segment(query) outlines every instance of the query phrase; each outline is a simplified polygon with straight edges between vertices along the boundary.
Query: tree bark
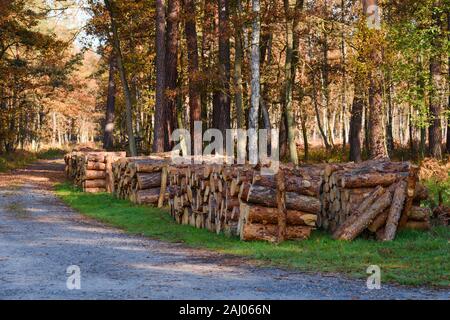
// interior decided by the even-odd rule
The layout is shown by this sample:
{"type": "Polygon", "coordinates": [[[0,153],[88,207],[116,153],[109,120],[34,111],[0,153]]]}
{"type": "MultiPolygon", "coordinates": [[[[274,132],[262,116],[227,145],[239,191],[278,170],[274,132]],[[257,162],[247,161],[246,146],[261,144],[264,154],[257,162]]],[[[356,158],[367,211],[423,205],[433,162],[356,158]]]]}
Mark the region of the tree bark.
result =
{"type": "MultiPolygon", "coordinates": [[[[447,110],[448,114],[447,115],[447,126],[446,145],[446,150],[447,154],[450,154],[450,94],[448,95],[447,110]]],[[[447,13],[447,25],[448,37],[447,41],[449,41],[450,43],[450,11],[448,12],[447,13]]],[[[450,86],[450,54],[448,57],[448,70],[447,85],[450,86]]]]}
{"type": "MultiPolygon", "coordinates": [[[[240,27],[235,26],[235,50],[234,73],[235,99],[235,104],[237,120],[237,128],[244,128],[245,124],[244,120],[243,99],[243,91],[242,68],[244,54],[242,44],[242,31],[240,27]]],[[[240,0],[237,0],[235,8],[235,13],[237,17],[240,17],[240,13],[242,10],[242,8],[240,0]]]]}
{"type": "Polygon", "coordinates": [[[289,151],[290,159],[294,164],[298,164],[298,156],[295,138],[295,122],[293,110],[293,79],[292,68],[294,44],[294,27],[296,15],[298,14],[298,6],[295,1],[296,0],[284,0],[284,4],[286,19],[286,49],[285,72],[284,95],[284,111],[286,122],[287,140],[289,151]]]}
{"type": "Polygon", "coordinates": [[[230,128],[230,108],[231,104],[230,95],[230,69],[231,65],[230,60],[229,19],[229,0],[218,0],[219,18],[218,28],[219,38],[219,65],[220,91],[215,94],[215,101],[213,107],[213,128],[219,129],[225,138],[226,130],[230,128]]]}
{"type": "Polygon", "coordinates": [[[199,73],[199,63],[197,37],[195,0],[184,0],[185,10],[185,30],[188,54],[188,66],[189,88],[190,125],[192,148],[194,151],[194,144],[202,146],[202,136],[196,136],[195,134],[194,125],[195,121],[201,121],[201,102],[199,80],[198,81],[199,73]]]}
{"type": "Polygon", "coordinates": [[[258,120],[260,101],[260,35],[261,31],[260,18],[260,4],[259,0],[252,0],[253,24],[251,47],[251,107],[249,113],[249,129],[254,129],[254,132],[249,133],[249,160],[256,162],[258,159],[258,120]]]}
{"type": "MultiPolygon", "coordinates": [[[[440,56],[441,47],[440,42],[439,35],[435,35],[433,41],[434,48],[436,52],[431,55],[430,62],[430,70],[432,89],[430,96],[430,121],[431,123],[429,127],[429,152],[431,156],[438,159],[442,159],[442,144],[441,115],[443,107],[441,103],[442,85],[441,86],[442,76],[442,64],[440,56]]],[[[441,30],[440,15],[437,11],[433,13],[433,17],[434,25],[437,29],[441,30]]],[[[440,1],[435,1],[433,6],[436,11],[440,8],[440,1]]]]}
{"type": "MultiPolygon", "coordinates": [[[[382,53],[377,42],[370,38],[370,55],[373,65],[373,69],[370,76],[369,99],[369,105],[370,109],[369,114],[370,131],[369,140],[369,151],[371,159],[388,157],[385,142],[385,137],[383,127],[383,110],[382,87],[383,75],[381,70],[382,60],[382,53]]],[[[379,11],[374,9],[374,7],[379,5],[377,0],[363,0],[363,7],[368,23],[373,19],[378,20],[379,11]]],[[[375,27],[371,29],[372,37],[378,37],[379,33],[375,27]]]]}
{"type": "Polygon", "coordinates": [[[116,88],[115,75],[117,67],[116,62],[115,55],[111,53],[109,64],[109,73],[108,86],[106,108],[105,124],[103,144],[103,148],[110,151],[113,147],[114,140],[113,137],[114,132],[115,110],[115,102],[116,88]]]}
{"type": "Polygon", "coordinates": [[[362,122],[362,118],[364,106],[364,99],[363,88],[361,84],[356,79],[355,84],[354,94],[351,113],[350,128],[349,142],[350,146],[350,161],[358,162],[362,162],[361,151],[361,140],[362,122]]]}
{"type": "Polygon", "coordinates": [[[165,56],[166,52],[165,45],[165,35],[166,31],[165,20],[165,5],[164,0],[156,0],[156,22],[155,20],[156,28],[156,84],[155,105],[154,128],[154,135],[152,151],[156,153],[164,151],[165,130],[164,126],[165,122],[165,73],[165,56]]]}
{"type": "Polygon", "coordinates": [[[128,137],[129,147],[129,151],[131,156],[136,156],[137,152],[133,128],[132,116],[133,102],[127,78],[125,67],[122,60],[122,56],[119,36],[115,18],[114,5],[113,0],[105,0],[105,4],[108,10],[110,16],[112,33],[113,33],[113,44],[118,67],[121,80],[123,88],[125,98],[126,110],[126,122],[128,137]]]}
{"type": "Polygon", "coordinates": [[[174,143],[171,140],[172,133],[177,127],[177,99],[178,95],[177,91],[178,77],[178,48],[179,28],[180,0],[168,0],[166,24],[166,44],[165,67],[165,130],[164,139],[165,151],[169,151],[174,143]]]}

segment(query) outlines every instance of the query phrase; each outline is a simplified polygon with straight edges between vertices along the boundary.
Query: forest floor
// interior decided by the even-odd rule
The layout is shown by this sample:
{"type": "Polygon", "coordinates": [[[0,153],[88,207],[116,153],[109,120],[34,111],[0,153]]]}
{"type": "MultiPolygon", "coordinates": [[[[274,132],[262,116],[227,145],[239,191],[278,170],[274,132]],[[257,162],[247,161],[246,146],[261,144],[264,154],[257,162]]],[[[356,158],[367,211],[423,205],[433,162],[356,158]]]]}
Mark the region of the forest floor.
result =
{"type": "MultiPolygon", "coordinates": [[[[119,229],[108,226],[79,213],[62,202],[54,192],[55,185],[64,181],[62,160],[42,160],[24,169],[20,169],[0,175],[0,299],[222,299],[449,299],[450,290],[403,286],[382,283],[380,290],[367,290],[365,279],[354,279],[335,273],[300,272],[287,268],[274,267],[253,259],[224,254],[216,251],[193,248],[184,243],[172,243],[148,238],[141,235],[131,235],[119,229]],[[81,290],[68,290],[65,284],[69,276],[65,270],[72,265],[79,265],[81,273],[81,290]]],[[[109,203],[102,203],[106,210],[109,203]]],[[[249,249],[253,244],[245,244],[249,249]]]]}

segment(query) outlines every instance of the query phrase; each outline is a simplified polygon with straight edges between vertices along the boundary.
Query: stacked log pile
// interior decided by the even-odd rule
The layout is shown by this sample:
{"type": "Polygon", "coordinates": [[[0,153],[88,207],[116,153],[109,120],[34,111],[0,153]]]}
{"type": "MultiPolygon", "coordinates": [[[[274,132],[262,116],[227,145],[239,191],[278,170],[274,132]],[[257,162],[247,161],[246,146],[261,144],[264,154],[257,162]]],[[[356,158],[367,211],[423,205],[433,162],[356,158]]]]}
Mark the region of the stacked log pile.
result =
{"type": "Polygon", "coordinates": [[[113,192],[118,198],[127,199],[138,204],[148,204],[162,206],[164,202],[167,198],[165,185],[167,180],[167,172],[166,168],[168,163],[168,156],[160,155],[155,155],[151,156],[133,157],[119,159],[112,164],[113,182],[113,192]]]}
{"type": "Polygon", "coordinates": [[[237,235],[237,225],[239,218],[239,201],[236,191],[232,195],[231,188],[233,179],[237,179],[241,171],[245,170],[243,166],[236,165],[226,166],[215,164],[204,163],[195,165],[173,166],[168,166],[169,182],[169,201],[171,214],[176,221],[181,224],[189,224],[198,228],[204,228],[217,233],[223,232],[229,235],[237,235]]]}
{"type": "Polygon", "coordinates": [[[289,239],[307,239],[316,225],[317,216],[320,212],[321,208],[319,197],[321,178],[324,167],[320,165],[312,166],[293,167],[282,166],[276,175],[264,176],[257,172],[253,172],[253,178],[246,175],[235,183],[240,184],[239,197],[241,202],[240,209],[241,214],[238,225],[240,240],[266,240],[272,242],[278,242],[289,239]]]}
{"type": "Polygon", "coordinates": [[[112,192],[113,188],[112,163],[118,159],[126,156],[126,152],[82,151],[75,151],[65,155],[64,159],[66,164],[65,170],[68,178],[83,189],[84,192],[96,193],[97,192],[112,192]]]}
{"type": "MultiPolygon", "coordinates": [[[[183,224],[189,224],[198,228],[204,228],[217,233],[223,232],[229,235],[237,235],[243,240],[256,240],[279,241],[279,213],[277,195],[277,176],[262,176],[258,168],[247,165],[234,165],[228,166],[203,164],[184,166],[169,166],[169,202],[172,215],[177,222],[183,224]]],[[[287,222],[285,226],[286,239],[306,239],[315,225],[316,216],[320,211],[319,193],[321,174],[323,167],[317,166],[292,169],[284,166],[282,171],[286,176],[285,184],[286,188],[282,196],[286,199],[286,216],[287,222]]]]}
{"type": "Polygon", "coordinates": [[[420,207],[420,201],[427,198],[427,191],[418,181],[418,167],[406,162],[394,162],[384,159],[379,159],[356,164],[352,163],[328,165],[324,170],[320,193],[322,207],[318,219],[318,226],[332,233],[335,239],[352,240],[362,233],[373,234],[378,240],[393,240],[398,229],[403,228],[426,229],[430,227],[429,217],[430,213],[429,209],[420,207]]]}

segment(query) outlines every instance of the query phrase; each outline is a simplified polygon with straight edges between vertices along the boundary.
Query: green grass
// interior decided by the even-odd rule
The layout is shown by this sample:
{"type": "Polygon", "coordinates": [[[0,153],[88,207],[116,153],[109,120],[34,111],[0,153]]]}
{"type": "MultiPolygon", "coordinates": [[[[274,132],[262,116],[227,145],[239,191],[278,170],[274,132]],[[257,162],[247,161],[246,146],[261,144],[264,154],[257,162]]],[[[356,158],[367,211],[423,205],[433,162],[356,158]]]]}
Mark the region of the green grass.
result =
{"type": "Polygon", "coordinates": [[[309,272],[343,273],[352,277],[363,278],[367,277],[366,270],[369,265],[380,265],[382,272],[382,281],[391,282],[408,285],[429,285],[443,287],[450,287],[450,262],[449,247],[450,233],[448,228],[438,227],[429,232],[407,231],[400,232],[396,240],[388,243],[359,239],[352,242],[335,241],[325,234],[318,231],[313,233],[310,239],[303,241],[288,241],[279,245],[262,242],[242,242],[237,239],[215,234],[203,229],[196,229],[190,226],[176,224],[165,210],[149,207],[135,205],[125,200],[119,200],[108,194],[87,194],[68,184],[59,184],[55,190],[62,200],[83,214],[119,228],[131,233],[172,242],[181,242],[190,247],[210,249],[219,252],[257,260],[266,265],[281,266],[309,272]]]}
{"type": "Polygon", "coordinates": [[[4,172],[15,169],[22,168],[26,166],[39,159],[47,160],[54,159],[62,158],[65,153],[63,149],[51,148],[36,152],[31,152],[23,150],[17,151],[12,153],[4,154],[0,154],[0,172],[4,172]]]}

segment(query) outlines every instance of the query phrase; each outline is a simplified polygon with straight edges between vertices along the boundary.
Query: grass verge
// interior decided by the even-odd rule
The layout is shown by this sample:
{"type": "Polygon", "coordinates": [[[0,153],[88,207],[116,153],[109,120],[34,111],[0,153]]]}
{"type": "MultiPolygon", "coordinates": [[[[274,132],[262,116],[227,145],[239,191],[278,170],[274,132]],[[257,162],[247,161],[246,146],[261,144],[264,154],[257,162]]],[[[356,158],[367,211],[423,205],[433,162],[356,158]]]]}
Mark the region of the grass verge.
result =
{"type": "Polygon", "coordinates": [[[83,214],[124,230],[130,233],[172,242],[181,242],[191,247],[208,249],[261,261],[266,265],[281,266],[309,272],[343,273],[352,277],[363,278],[367,277],[366,270],[369,265],[379,265],[382,272],[382,281],[410,285],[425,285],[443,287],[450,287],[450,263],[449,250],[450,230],[445,227],[436,227],[429,232],[407,231],[399,232],[396,240],[388,243],[359,239],[352,242],[334,241],[326,234],[315,231],[310,239],[303,241],[288,241],[279,245],[262,242],[242,242],[235,238],[231,238],[188,226],[176,224],[165,210],[149,207],[134,205],[127,201],[115,199],[111,194],[87,194],[66,183],[56,186],[56,194],[66,203],[83,214]]]}

